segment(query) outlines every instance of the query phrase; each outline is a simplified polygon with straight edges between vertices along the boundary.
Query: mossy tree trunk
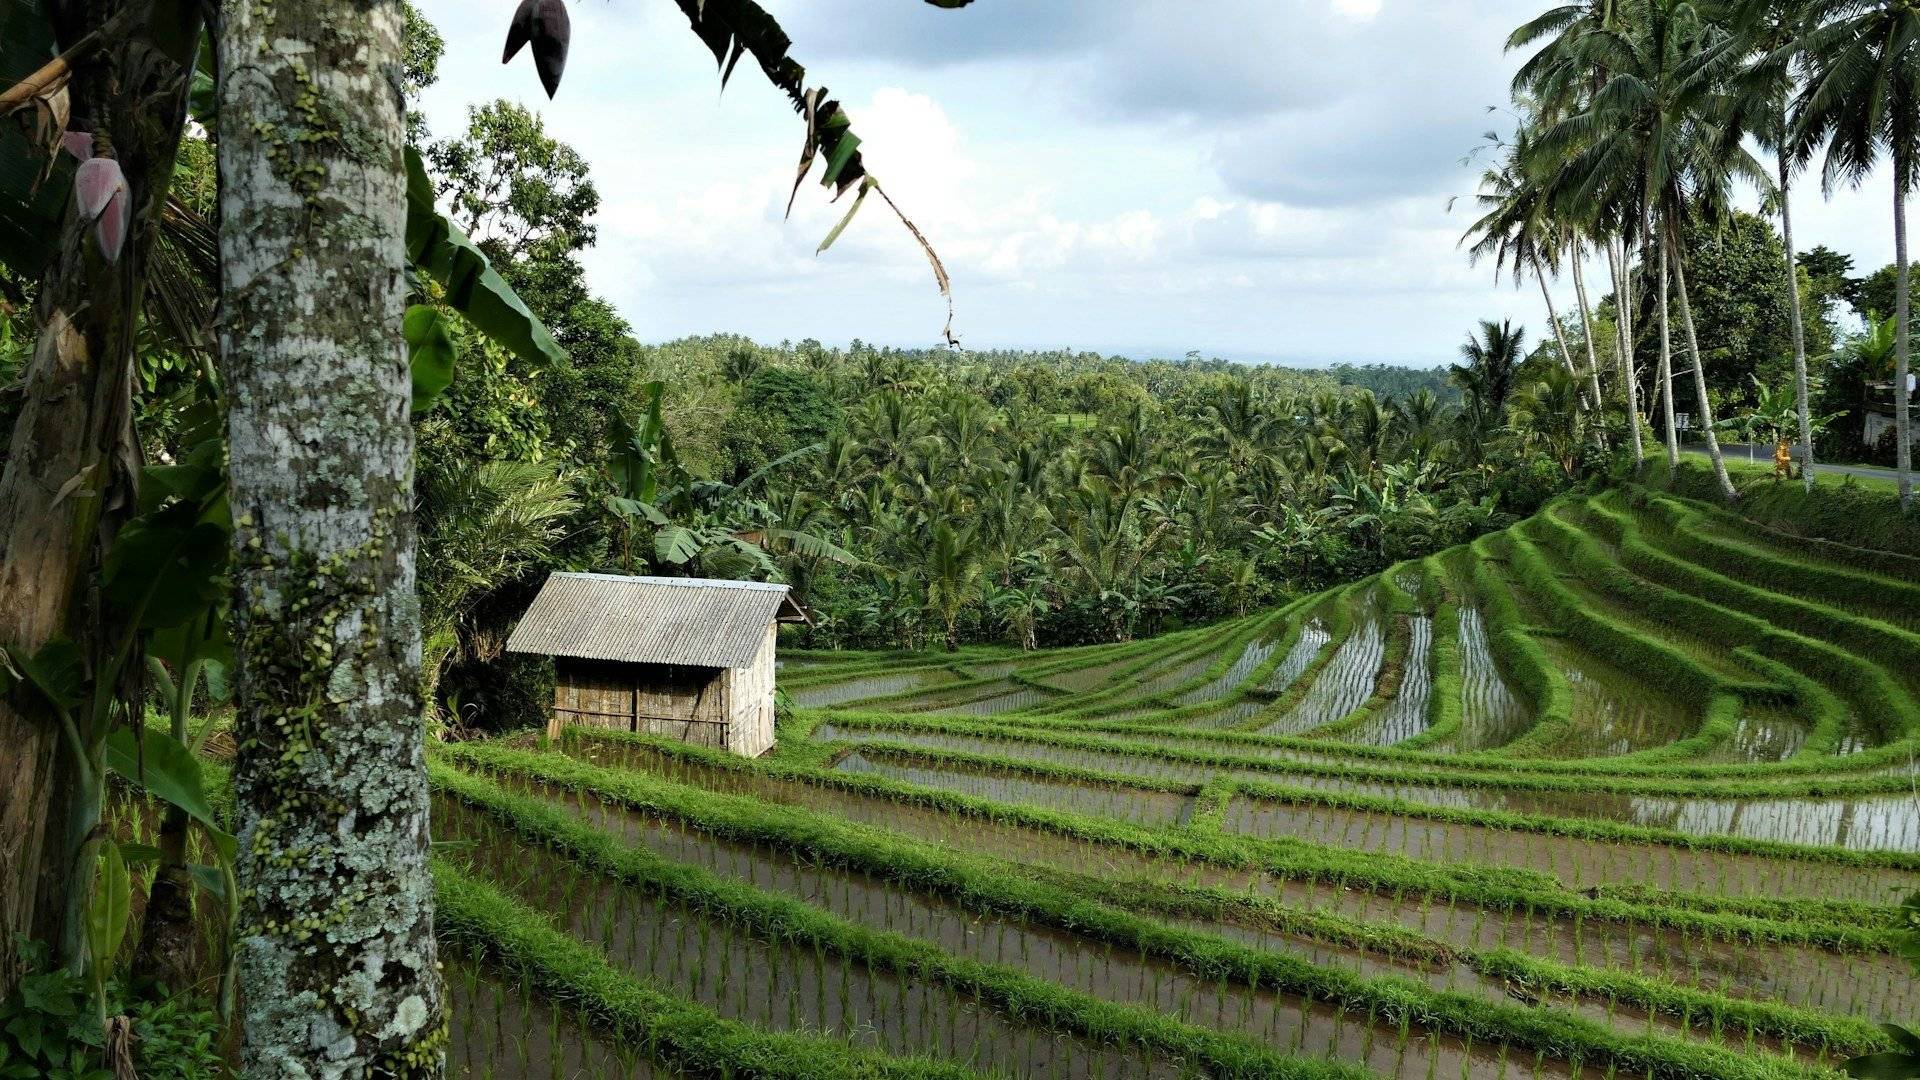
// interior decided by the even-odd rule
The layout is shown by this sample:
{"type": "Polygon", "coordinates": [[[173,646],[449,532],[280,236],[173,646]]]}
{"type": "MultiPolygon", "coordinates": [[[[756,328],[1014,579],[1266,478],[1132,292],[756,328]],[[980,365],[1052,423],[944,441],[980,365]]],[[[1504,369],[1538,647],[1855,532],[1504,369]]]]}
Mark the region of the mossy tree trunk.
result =
{"type": "Polygon", "coordinates": [[[222,354],[228,383],[231,497],[235,528],[240,924],[236,946],[243,1026],[243,1068],[248,1077],[438,1076],[444,1071],[445,1013],[433,935],[428,802],[422,743],[408,374],[401,333],[405,293],[401,78],[403,6],[398,0],[226,0],[220,51],[223,305],[222,354]]]}
{"type": "MultiPolygon", "coordinates": [[[[64,49],[118,17],[117,32],[75,58],[69,84],[70,130],[94,133],[97,153],[117,159],[132,196],[129,234],[118,260],[105,259],[89,225],[70,205],[36,299],[37,344],[21,378],[22,402],[0,483],[0,646],[27,655],[55,637],[69,637],[92,659],[101,645],[96,573],[119,524],[132,512],[139,453],[131,431],[134,338],[153,226],[165,198],[184,121],[189,70],[200,27],[198,4],[149,0],[93,0],[51,5],[57,43],[64,49]]],[[[73,943],[78,927],[66,927],[74,896],[72,823],[84,819],[70,748],[62,743],[56,718],[17,698],[0,701],[0,949],[0,996],[17,977],[16,934],[73,943]]]]}

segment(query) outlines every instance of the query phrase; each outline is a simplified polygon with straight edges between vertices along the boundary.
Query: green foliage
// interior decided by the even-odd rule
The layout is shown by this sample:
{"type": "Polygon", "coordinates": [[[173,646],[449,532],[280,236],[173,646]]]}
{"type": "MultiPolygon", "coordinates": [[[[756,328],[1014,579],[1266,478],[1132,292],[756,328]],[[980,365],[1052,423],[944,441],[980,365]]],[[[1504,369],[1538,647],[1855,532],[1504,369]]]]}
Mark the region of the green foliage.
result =
{"type": "Polygon", "coordinates": [[[182,810],[207,829],[227,856],[231,858],[234,840],[223,831],[221,821],[216,817],[200,763],[191,750],[168,732],[149,727],[122,727],[107,737],[106,760],[113,771],[140,790],[182,810]]]}
{"type": "Polygon", "coordinates": [[[107,842],[99,845],[99,857],[90,900],[85,909],[85,933],[90,972],[100,1004],[101,1020],[105,1020],[105,995],[106,983],[128,929],[132,886],[126,862],[117,843],[107,842]]]}
{"type": "Polygon", "coordinates": [[[405,241],[409,259],[444,290],[444,302],[470,320],[481,332],[533,365],[565,361],[565,354],[542,323],[493,267],[489,258],[451,221],[439,213],[435,205],[435,190],[418,152],[410,147],[406,150],[408,211],[405,241]]]}
{"type": "Polygon", "coordinates": [[[407,310],[403,324],[403,335],[408,346],[411,384],[411,410],[416,413],[427,411],[453,381],[456,350],[448,325],[449,317],[437,308],[426,305],[412,305],[407,310]]]}
{"type": "MultiPolygon", "coordinates": [[[[23,947],[28,960],[27,973],[0,1006],[0,1076],[12,1080],[113,1080],[115,1073],[107,1061],[105,1033],[92,1001],[94,989],[87,980],[49,962],[45,943],[27,942],[23,947]]],[[[154,1000],[125,1000],[117,986],[110,986],[108,1010],[132,1022],[132,1065],[144,1080],[208,1080],[229,1075],[218,1049],[220,1019],[190,996],[177,994],[154,1000]]]]}
{"type": "MultiPolygon", "coordinates": [[[[1738,401],[1747,401],[1756,382],[1771,385],[1790,384],[1793,349],[1790,329],[1784,251],[1776,227],[1765,219],[1738,211],[1724,222],[1715,223],[1689,222],[1682,238],[1689,295],[1706,365],[1710,392],[1738,401]]],[[[1810,336],[1806,345],[1809,356],[1818,358],[1832,350],[1833,341],[1810,336]]]]}

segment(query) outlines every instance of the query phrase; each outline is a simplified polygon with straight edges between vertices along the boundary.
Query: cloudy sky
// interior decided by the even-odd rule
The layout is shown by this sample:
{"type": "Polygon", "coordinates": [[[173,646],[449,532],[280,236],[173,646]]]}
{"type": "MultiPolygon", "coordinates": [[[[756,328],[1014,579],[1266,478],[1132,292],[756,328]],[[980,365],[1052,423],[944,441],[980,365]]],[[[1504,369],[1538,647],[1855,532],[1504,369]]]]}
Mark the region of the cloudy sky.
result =
{"type": "MultiPolygon", "coordinates": [[[[1479,166],[1462,161],[1489,128],[1511,126],[1498,106],[1516,60],[1501,53],[1504,35],[1545,0],[981,0],[956,12],[908,0],[762,0],[794,38],[793,55],[849,109],[871,169],[938,247],[955,281],[956,331],[968,347],[1075,347],[1137,356],[1203,354],[1308,365],[1336,360],[1429,364],[1447,361],[1476,318],[1506,316],[1543,330],[1541,297],[1467,265],[1455,242],[1470,220],[1467,201],[1479,166]]],[[[813,253],[843,209],[809,183],[788,220],[782,214],[804,127],[748,59],[722,96],[711,57],[670,0],[575,0],[569,69],[558,99],[547,102],[527,56],[504,68],[497,62],[513,0],[423,0],[449,48],[424,106],[437,136],[459,131],[468,105],[504,96],[541,111],[550,130],[585,153],[603,199],[599,247],[586,258],[592,286],[613,300],[644,341],[725,330],[761,338],[934,345],[945,314],[925,262],[899,223],[871,203],[829,253],[813,253]]],[[[1884,174],[1824,205],[1811,190],[1797,209],[1796,240],[1839,248],[1870,269],[1892,259],[1884,174]]]]}

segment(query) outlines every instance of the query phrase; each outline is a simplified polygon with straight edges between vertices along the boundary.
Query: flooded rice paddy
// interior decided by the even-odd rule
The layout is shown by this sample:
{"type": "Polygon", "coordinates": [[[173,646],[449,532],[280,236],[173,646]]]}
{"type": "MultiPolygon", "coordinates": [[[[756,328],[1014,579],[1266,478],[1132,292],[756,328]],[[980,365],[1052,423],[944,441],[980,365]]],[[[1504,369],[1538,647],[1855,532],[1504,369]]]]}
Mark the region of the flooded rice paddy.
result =
{"type": "Polygon", "coordinates": [[[1699,728],[1699,715],[1664,692],[1641,681],[1562,638],[1538,637],[1537,641],[1549,659],[1566,677],[1572,697],[1571,725],[1563,737],[1541,752],[1549,755],[1574,758],[1623,755],[1656,748],[1687,737],[1699,728]]]}
{"type": "MultiPolygon", "coordinates": [[[[1286,758],[1275,758],[1269,767],[1243,767],[1006,737],[823,725],[816,738],[989,756],[1153,780],[1200,785],[1221,778],[1270,783],[1316,791],[1393,799],[1424,806],[1520,814],[1551,818],[1588,819],[1670,830],[1699,837],[1727,837],[1868,851],[1920,852],[1920,799],[1909,793],[1838,798],[1723,798],[1623,795],[1591,790],[1541,790],[1496,786],[1489,774],[1474,774],[1479,784],[1446,785],[1328,775],[1285,768],[1286,758]]],[[[1166,738],[1128,735],[1125,741],[1150,741],[1170,748],[1257,756],[1195,739],[1182,746],[1166,738]]]]}
{"type": "MultiPolygon", "coordinates": [[[[965,907],[935,891],[913,888],[868,873],[825,866],[799,852],[717,838],[695,828],[651,818],[593,799],[552,792],[545,796],[596,826],[675,861],[701,868],[728,880],[799,900],[857,925],[927,942],[955,956],[1014,969],[1101,999],[1144,1007],[1211,1029],[1248,1035],[1265,1044],[1298,1047],[1327,1046],[1332,1057],[1354,1045],[1338,1031],[1355,1027],[1359,1019],[1293,995],[1271,993],[1246,984],[1202,978],[1174,961],[1083,938],[1058,927],[965,907]]],[[[1392,975],[1503,1004],[1510,1000],[1505,988],[1458,962],[1431,962],[1339,946],[1214,919],[1174,918],[1167,925],[1245,942],[1362,975],[1392,975]]],[[[1413,1040],[1406,1050],[1378,1060],[1384,1075],[1399,1075],[1434,1052],[1476,1074],[1483,1061],[1455,1039],[1435,1034],[1413,1040]]],[[[1364,1042],[1394,1042],[1400,1034],[1397,1025],[1376,1024],[1364,1042]]],[[[1625,1031],[1644,1030],[1648,1019],[1629,1015],[1620,1018],[1625,1031]]],[[[1587,1007],[1604,1016],[1606,1003],[1589,1002],[1587,1007]]],[[[1567,1075],[1565,1068],[1552,1068],[1540,1075],[1567,1075]]]]}
{"type": "Polygon", "coordinates": [[[1409,647],[1403,664],[1401,680],[1396,692],[1384,709],[1341,737],[1345,741],[1368,745],[1393,745],[1413,737],[1428,729],[1432,687],[1432,668],[1433,619],[1425,615],[1416,615],[1409,619],[1409,647]]]}
{"type": "MultiPolygon", "coordinates": [[[[1093,842],[1003,820],[959,814],[876,795],[696,764],[648,753],[583,744],[573,751],[584,759],[650,773],[671,781],[826,813],[940,847],[996,857],[1031,867],[1074,872],[1109,881],[1137,879],[1212,887],[1420,932],[1446,944],[1479,949],[1509,948],[1561,962],[1648,975],[1753,1000],[1781,1000],[1808,1007],[1896,1015],[1906,1008],[1920,1008],[1920,981],[1903,959],[1883,953],[1839,953],[1813,946],[1726,940],[1598,915],[1560,914],[1555,903],[1514,907],[1472,902],[1437,878],[1431,894],[1396,888],[1373,891],[1360,881],[1323,881],[1295,874],[1158,855],[1121,844],[1093,842]]],[[[1586,902],[1572,890],[1558,895],[1578,909],[1586,902]]]]}
{"type": "Polygon", "coordinates": [[[1316,617],[1310,620],[1302,629],[1295,643],[1284,659],[1262,685],[1262,689],[1272,693],[1281,693],[1287,690],[1300,678],[1331,639],[1331,635],[1323,621],[1316,617]]]}
{"type": "Polygon", "coordinates": [[[677,1080],[687,1074],[656,1062],[630,1047],[619,1046],[588,1031],[562,1006],[536,996],[526,983],[502,984],[471,964],[455,960],[444,964],[450,1019],[448,1075],[457,1080],[677,1080]]]}
{"type": "Polygon", "coordinates": [[[1489,750],[1504,746],[1520,736],[1533,724],[1533,713],[1511,687],[1494,660],[1484,618],[1478,608],[1462,607],[1458,614],[1458,646],[1461,659],[1461,722],[1458,734],[1437,748],[1467,751],[1489,750]]]}
{"type": "MultiPolygon", "coordinates": [[[[1920,877],[1911,872],[1649,844],[1630,844],[1323,805],[1240,796],[1230,802],[1224,824],[1226,831],[1260,837],[1304,840],[1331,847],[1404,856],[1425,861],[1507,867],[1545,872],[1571,890],[1625,882],[1663,890],[1711,895],[1851,900],[1880,905],[1896,904],[1920,885],[1920,877]]],[[[1193,797],[1146,789],[1051,780],[972,768],[936,765],[869,751],[848,756],[838,767],[841,771],[887,778],[1003,803],[1090,814],[1141,824],[1184,824],[1193,812],[1193,797]]],[[[1783,809],[1754,817],[1758,829],[1766,822],[1792,820],[1783,809]]],[[[1878,827],[1871,804],[1863,811],[1865,831],[1878,827]]],[[[1835,814],[1831,826],[1838,829],[1842,815],[1835,814]]]]}
{"type": "MultiPolygon", "coordinates": [[[[1751,663],[1744,631],[1797,609],[1721,592],[1705,599],[1731,616],[1682,620],[1686,605],[1621,564],[1624,525],[1676,558],[1706,551],[1715,573],[1820,604],[1901,562],[1890,555],[1838,566],[1833,549],[1729,531],[1719,519],[1686,544],[1659,510],[1606,496],[1562,501],[1541,519],[1378,580],[1295,600],[1284,614],[1236,619],[1163,638],[1059,650],[790,657],[779,672],[800,715],[766,762],[731,762],[662,743],[584,732],[488,777],[646,855],[619,881],[473,807],[438,805],[436,836],[473,842],[449,854],[653,988],[757,1029],[1012,1077],[1177,1077],[1215,1074],[1239,1054],[1299,1055],[1397,1077],[1698,1076],[1778,1066],[1825,1076],[1843,1057],[1824,1038],[1871,1039],[1871,1021],[1920,1014],[1920,978],[1892,947],[1899,902],[1920,888],[1920,798],[1913,787],[1920,717],[1871,715],[1861,675],[1915,687],[1920,677],[1868,658],[1838,674],[1781,649],[1751,663]],[[652,811],[546,786],[514,769],[575,769],[575,783],[607,783],[652,811]],[[1269,985],[1211,956],[1262,957],[1312,979],[1269,985]],[[1627,1064],[1569,1050],[1583,1039],[1624,1040],[1646,1056],[1627,1064]],[[1099,1009],[1128,1009],[1145,1041],[1117,1041],[1099,1009]],[[778,920],[806,914],[855,936],[818,938],[778,920]],[[1346,1004],[1288,992],[1303,985],[1364,988],[1346,1004]],[[1670,659],[1653,679],[1634,643],[1656,640],[1670,659]],[[1460,1008],[1480,1009],[1471,1041],[1454,1035],[1460,1008]],[[1534,686],[1569,709],[1543,724],[1534,686]],[[1354,1001],[1414,1001],[1385,1015],[1354,1001]],[[1615,560],[1612,575],[1571,557],[1615,560]],[[1808,582],[1780,578],[1796,560],[1808,582]]],[[[458,1076],[676,1076],[595,1029],[591,1019],[482,971],[461,973],[458,1076]]],[[[1869,601],[1839,616],[1909,625],[1869,601]]]]}
{"type": "Polygon", "coordinates": [[[1385,637],[1383,620],[1369,616],[1339,647],[1293,710],[1259,729],[1263,735],[1302,734],[1340,719],[1354,710],[1372,694],[1385,658],[1385,637]]]}
{"type": "Polygon", "coordinates": [[[893,674],[866,676],[845,681],[795,689],[789,692],[794,704],[803,707],[828,707],[873,698],[886,697],[911,691],[928,689],[957,681],[959,676],[944,668],[929,668],[893,674]]]}

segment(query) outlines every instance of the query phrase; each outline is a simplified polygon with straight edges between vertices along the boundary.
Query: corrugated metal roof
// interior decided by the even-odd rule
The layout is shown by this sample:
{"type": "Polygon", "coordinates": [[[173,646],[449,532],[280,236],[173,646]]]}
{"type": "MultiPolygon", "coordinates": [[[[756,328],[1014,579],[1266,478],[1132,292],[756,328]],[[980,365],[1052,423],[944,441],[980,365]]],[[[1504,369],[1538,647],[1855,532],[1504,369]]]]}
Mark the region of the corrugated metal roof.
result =
{"type": "Polygon", "coordinates": [[[581,573],[552,573],[509,639],[507,651],[637,663],[680,664],[710,667],[745,667],[751,665],[764,644],[769,625],[790,611],[798,614],[785,585],[703,579],[644,577],[581,573]]]}

